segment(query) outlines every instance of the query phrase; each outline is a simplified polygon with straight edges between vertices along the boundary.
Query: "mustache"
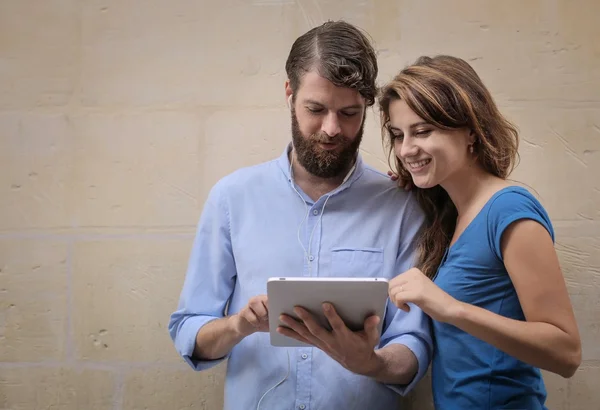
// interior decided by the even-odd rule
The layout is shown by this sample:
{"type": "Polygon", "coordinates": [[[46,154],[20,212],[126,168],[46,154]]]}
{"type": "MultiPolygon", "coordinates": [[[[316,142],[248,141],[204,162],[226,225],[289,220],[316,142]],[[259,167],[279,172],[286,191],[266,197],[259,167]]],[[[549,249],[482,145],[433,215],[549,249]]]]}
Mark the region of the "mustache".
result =
{"type": "Polygon", "coordinates": [[[315,143],[330,143],[334,144],[338,143],[342,143],[347,140],[346,139],[343,135],[339,134],[335,136],[330,136],[325,133],[321,132],[311,135],[310,140],[315,143]]]}

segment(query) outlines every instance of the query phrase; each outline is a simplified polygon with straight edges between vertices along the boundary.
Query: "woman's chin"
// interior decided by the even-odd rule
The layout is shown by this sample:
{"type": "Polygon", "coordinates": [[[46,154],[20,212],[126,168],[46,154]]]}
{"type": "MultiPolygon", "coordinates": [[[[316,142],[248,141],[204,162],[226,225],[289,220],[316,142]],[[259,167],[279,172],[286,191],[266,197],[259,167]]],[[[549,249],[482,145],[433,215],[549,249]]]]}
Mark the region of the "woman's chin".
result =
{"type": "Polygon", "coordinates": [[[428,179],[422,178],[415,178],[413,175],[413,184],[417,187],[421,189],[429,189],[434,187],[439,184],[434,183],[428,179]]]}

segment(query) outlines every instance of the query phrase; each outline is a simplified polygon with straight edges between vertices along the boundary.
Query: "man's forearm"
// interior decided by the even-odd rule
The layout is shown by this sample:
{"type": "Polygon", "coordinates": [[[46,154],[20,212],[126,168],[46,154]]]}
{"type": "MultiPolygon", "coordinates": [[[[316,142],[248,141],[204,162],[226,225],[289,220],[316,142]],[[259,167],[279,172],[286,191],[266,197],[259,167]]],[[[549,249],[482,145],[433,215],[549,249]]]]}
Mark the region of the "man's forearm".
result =
{"type": "Polygon", "coordinates": [[[210,322],[203,326],[197,334],[193,356],[195,359],[214,360],[222,358],[228,354],[234,346],[238,344],[245,336],[237,332],[235,325],[236,316],[228,316],[228,317],[217,319],[210,322]]]}
{"type": "Polygon", "coordinates": [[[376,364],[373,371],[367,375],[382,383],[402,385],[408,385],[414,378],[418,371],[418,360],[412,351],[404,345],[400,344],[392,344],[383,348],[376,350],[376,364]]]}

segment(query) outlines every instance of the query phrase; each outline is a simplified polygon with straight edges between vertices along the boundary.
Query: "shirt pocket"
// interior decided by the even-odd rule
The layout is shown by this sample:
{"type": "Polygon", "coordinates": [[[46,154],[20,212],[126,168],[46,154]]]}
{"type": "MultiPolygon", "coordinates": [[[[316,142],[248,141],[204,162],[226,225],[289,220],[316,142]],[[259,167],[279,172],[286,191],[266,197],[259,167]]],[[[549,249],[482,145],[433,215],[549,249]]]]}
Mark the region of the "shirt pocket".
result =
{"type": "Polygon", "coordinates": [[[332,249],[331,260],[331,275],[338,277],[384,277],[383,269],[384,265],[384,248],[362,247],[339,247],[332,249]]]}

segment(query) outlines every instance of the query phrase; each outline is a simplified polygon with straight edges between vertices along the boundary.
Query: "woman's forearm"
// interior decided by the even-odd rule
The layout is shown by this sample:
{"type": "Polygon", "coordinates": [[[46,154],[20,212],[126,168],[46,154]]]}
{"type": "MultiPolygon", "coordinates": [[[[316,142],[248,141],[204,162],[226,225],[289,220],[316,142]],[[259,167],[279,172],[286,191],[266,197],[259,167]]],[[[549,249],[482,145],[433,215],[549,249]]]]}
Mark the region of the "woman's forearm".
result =
{"type": "Polygon", "coordinates": [[[549,323],[521,321],[507,318],[484,309],[468,304],[460,302],[460,306],[448,321],[448,323],[494,346],[500,350],[522,361],[542,369],[556,373],[566,378],[571,377],[577,369],[581,361],[581,350],[576,340],[563,330],[549,323]]]}

